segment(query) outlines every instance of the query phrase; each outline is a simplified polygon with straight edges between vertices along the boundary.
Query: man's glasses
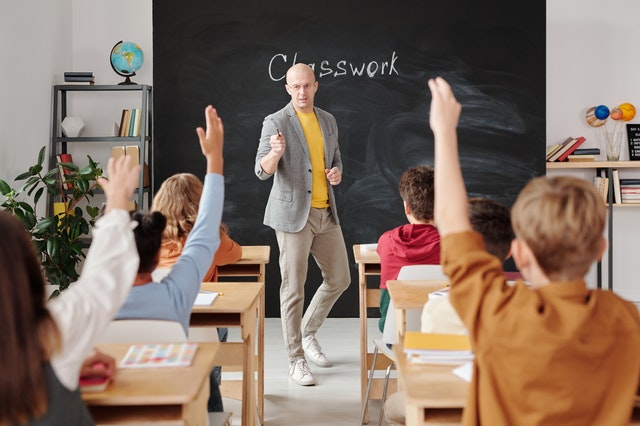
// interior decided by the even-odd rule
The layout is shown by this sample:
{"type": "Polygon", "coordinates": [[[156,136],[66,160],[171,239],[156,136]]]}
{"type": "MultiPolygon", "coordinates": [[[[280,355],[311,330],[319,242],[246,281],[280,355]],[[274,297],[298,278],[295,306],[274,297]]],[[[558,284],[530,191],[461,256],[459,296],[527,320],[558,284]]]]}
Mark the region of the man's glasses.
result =
{"type": "Polygon", "coordinates": [[[292,85],[287,85],[288,87],[294,91],[298,91],[301,89],[305,90],[304,91],[308,90],[312,87],[313,87],[315,83],[307,83],[303,85],[298,84],[292,85]]]}

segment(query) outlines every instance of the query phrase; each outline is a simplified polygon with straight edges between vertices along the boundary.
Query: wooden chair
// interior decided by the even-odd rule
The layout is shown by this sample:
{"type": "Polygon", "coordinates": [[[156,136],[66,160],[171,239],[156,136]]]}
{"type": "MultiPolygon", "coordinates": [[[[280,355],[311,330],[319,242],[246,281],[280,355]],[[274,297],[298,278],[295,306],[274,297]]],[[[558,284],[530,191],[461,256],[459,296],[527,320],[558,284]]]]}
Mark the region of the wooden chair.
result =
{"type": "MultiPolygon", "coordinates": [[[[441,265],[408,265],[401,268],[398,275],[397,280],[438,280],[445,281],[449,279],[442,270],[441,265]]],[[[393,299],[391,299],[386,316],[385,325],[383,333],[383,341],[388,344],[392,345],[398,343],[398,320],[393,299]]],[[[420,330],[420,319],[422,310],[422,306],[419,307],[405,310],[401,325],[403,329],[416,330],[420,330]]],[[[423,299],[420,295],[412,293],[406,296],[410,300],[418,296],[415,306],[418,306],[423,299]]],[[[426,302],[425,298],[422,305],[426,302]]]]}
{"type": "Polygon", "coordinates": [[[110,322],[105,330],[98,339],[97,343],[166,343],[183,342],[187,341],[187,336],[181,324],[176,321],[141,319],[124,319],[122,320],[114,320],[110,322]]]}

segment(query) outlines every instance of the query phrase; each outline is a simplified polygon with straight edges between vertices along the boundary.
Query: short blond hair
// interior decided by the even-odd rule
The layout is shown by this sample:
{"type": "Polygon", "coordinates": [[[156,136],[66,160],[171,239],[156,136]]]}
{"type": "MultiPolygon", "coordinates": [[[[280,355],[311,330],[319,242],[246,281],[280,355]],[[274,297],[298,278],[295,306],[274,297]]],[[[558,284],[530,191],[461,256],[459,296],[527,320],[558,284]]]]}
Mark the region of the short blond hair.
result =
{"type": "Polygon", "coordinates": [[[543,177],[533,179],[524,186],[512,208],[511,217],[516,237],[522,240],[528,245],[543,271],[551,279],[572,279],[584,276],[593,262],[597,260],[601,249],[606,216],[606,206],[601,194],[595,190],[592,184],[582,179],[567,176],[543,177]]]}

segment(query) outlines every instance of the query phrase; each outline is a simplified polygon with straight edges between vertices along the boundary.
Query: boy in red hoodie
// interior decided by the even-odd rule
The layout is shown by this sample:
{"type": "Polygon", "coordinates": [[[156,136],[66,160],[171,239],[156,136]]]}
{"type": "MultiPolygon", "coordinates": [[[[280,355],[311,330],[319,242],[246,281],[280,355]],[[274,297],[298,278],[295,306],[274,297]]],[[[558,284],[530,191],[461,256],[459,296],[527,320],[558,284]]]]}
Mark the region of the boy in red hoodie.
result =
{"type": "Polygon", "coordinates": [[[379,329],[383,331],[390,298],[386,285],[387,280],[396,280],[401,267],[406,265],[427,264],[440,264],[440,236],[434,224],[434,171],[432,167],[426,166],[414,166],[405,171],[401,177],[398,188],[403,201],[405,213],[409,223],[395,228],[384,233],[379,238],[377,248],[381,263],[380,289],[381,287],[380,306],[381,317],[379,321],[379,329]]]}

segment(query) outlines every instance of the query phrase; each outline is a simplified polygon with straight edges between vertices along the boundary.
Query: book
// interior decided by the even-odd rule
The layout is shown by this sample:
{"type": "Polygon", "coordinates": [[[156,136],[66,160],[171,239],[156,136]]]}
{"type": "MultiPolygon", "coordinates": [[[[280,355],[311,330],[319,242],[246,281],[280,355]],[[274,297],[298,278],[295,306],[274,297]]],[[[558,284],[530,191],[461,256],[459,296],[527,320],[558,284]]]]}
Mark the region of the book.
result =
{"type": "Polygon", "coordinates": [[[76,71],[74,72],[64,72],[64,76],[67,77],[93,77],[93,72],[87,71],[76,71]]]}
{"type": "Polygon", "coordinates": [[[80,76],[79,77],[71,76],[72,77],[65,76],[64,79],[65,82],[88,82],[95,81],[95,78],[92,76],[88,77],[80,76]]]}
{"type": "Polygon", "coordinates": [[[64,163],[73,163],[72,155],[69,153],[62,153],[56,155],[56,160],[58,164],[58,167],[60,175],[60,180],[63,188],[70,189],[73,187],[72,183],[67,182],[67,176],[70,171],[67,167],[65,167],[64,163]]]}
{"type": "MultiPolygon", "coordinates": [[[[125,155],[133,157],[132,158],[130,165],[140,164],[141,161],[140,156],[140,147],[137,145],[129,145],[125,147],[125,155]]],[[[143,172],[143,186],[149,186],[149,173],[148,166],[145,161],[143,172]]]]}
{"type": "Polygon", "coordinates": [[[600,155],[600,149],[598,148],[578,148],[574,151],[573,155],[600,155]]]}
{"type": "Polygon", "coordinates": [[[81,376],[79,382],[79,387],[82,392],[101,392],[105,390],[108,386],[111,381],[111,376],[81,376]]]}
{"type": "Polygon", "coordinates": [[[547,161],[550,162],[556,161],[556,160],[560,155],[560,151],[565,147],[572,142],[574,138],[570,136],[560,143],[560,147],[556,148],[548,157],[547,155],[547,161]]]}
{"type": "Polygon", "coordinates": [[[546,160],[548,161],[553,154],[555,154],[555,152],[562,147],[562,142],[561,142],[546,147],[546,160]]]}
{"type": "Polygon", "coordinates": [[[631,187],[621,186],[621,193],[624,194],[640,194],[640,187],[631,187]]]}
{"type": "MultiPolygon", "coordinates": [[[[132,167],[136,164],[140,164],[140,149],[138,145],[131,145],[127,146],[113,146],[111,156],[115,159],[125,155],[132,157],[130,164],[132,167]]],[[[143,172],[143,183],[144,187],[149,186],[149,169],[147,164],[145,162],[143,172]]]]}
{"type": "Polygon", "coordinates": [[[137,110],[138,109],[134,108],[130,110],[131,112],[128,136],[134,136],[133,132],[135,123],[135,116],[137,112],[137,110]]]}
{"type": "Polygon", "coordinates": [[[621,201],[630,200],[640,200],[640,193],[625,193],[621,194],[621,201]]]}
{"type": "Polygon", "coordinates": [[[622,201],[622,197],[620,183],[619,173],[618,169],[613,169],[612,171],[612,175],[611,177],[613,181],[614,197],[614,203],[621,203],[622,201]]]}
{"type": "Polygon", "coordinates": [[[622,204],[640,204],[640,199],[623,199],[622,202],[622,204]]]}
{"type": "Polygon", "coordinates": [[[185,342],[181,343],[136,344],[131,346],[120,363],[119,368],[130,368],[183,367],[191,365],[198,347],[197,342],[185,342]]]}
{"type": "Polygon", "coordinates": [[[91,81],[65,81],[64,84],[67,85],[94,85],[95,83],[93,80],[91,81]]]}
{"type": "Polygon", "coordinates": [[[567,157],[568,162],[578,162],[591,161],[595,161],[595,159],[596,155],[590,154],[572,154],[567,157]]]}
{"type": "Polygon", "coordinates": [[[563,151],[557,159],[557,161],[561,162],[566,160],[568,156],[572,154],[581,144],[585,142],[586,138],[585,138],[581,136],[576,138],[566,147],[567,148],[563,147],[562,150],[563,151]]]}
{"type": "Polygon", "coordinates": [[[471,347],[471,343],[467,335],[446,334],[434,333],[425,333],[414,331],[406,331],[404,338],[404,351],[411,362],[443,364],[457,364],[466,362],[473,359],[474,355],[471,347]]]}
{"type": "Polygon", "coordinates": [[[124,136],[124,133],[123,135],[125,125],[126,109],[123,109],[122,112],[119,126],[118,127],[118,134],[116,134],[120,137],[124,136]]]}
{"type": "Polygon", "coordinates": [[[140,136],[141,113],[140,109],[136,107],[136,111],[134,123],[133,132],[132,136],[136,137],[140,136]]]}
{"type": "Polygon", "coordinates": [[[620,179],[620,181],[621,185],[625,186],[626,185],[635,185],[640,186],[640,179],[626,178],[622,179],[620,179]]]}
{"type": "Polygon", "coordinates": [[[124,115],[121,123],[120,130],[120,137],[124,137],[128,136],[129,132],[131,114],[131,110],[129,109],[125,109],[124,111],[124,115]]]}

